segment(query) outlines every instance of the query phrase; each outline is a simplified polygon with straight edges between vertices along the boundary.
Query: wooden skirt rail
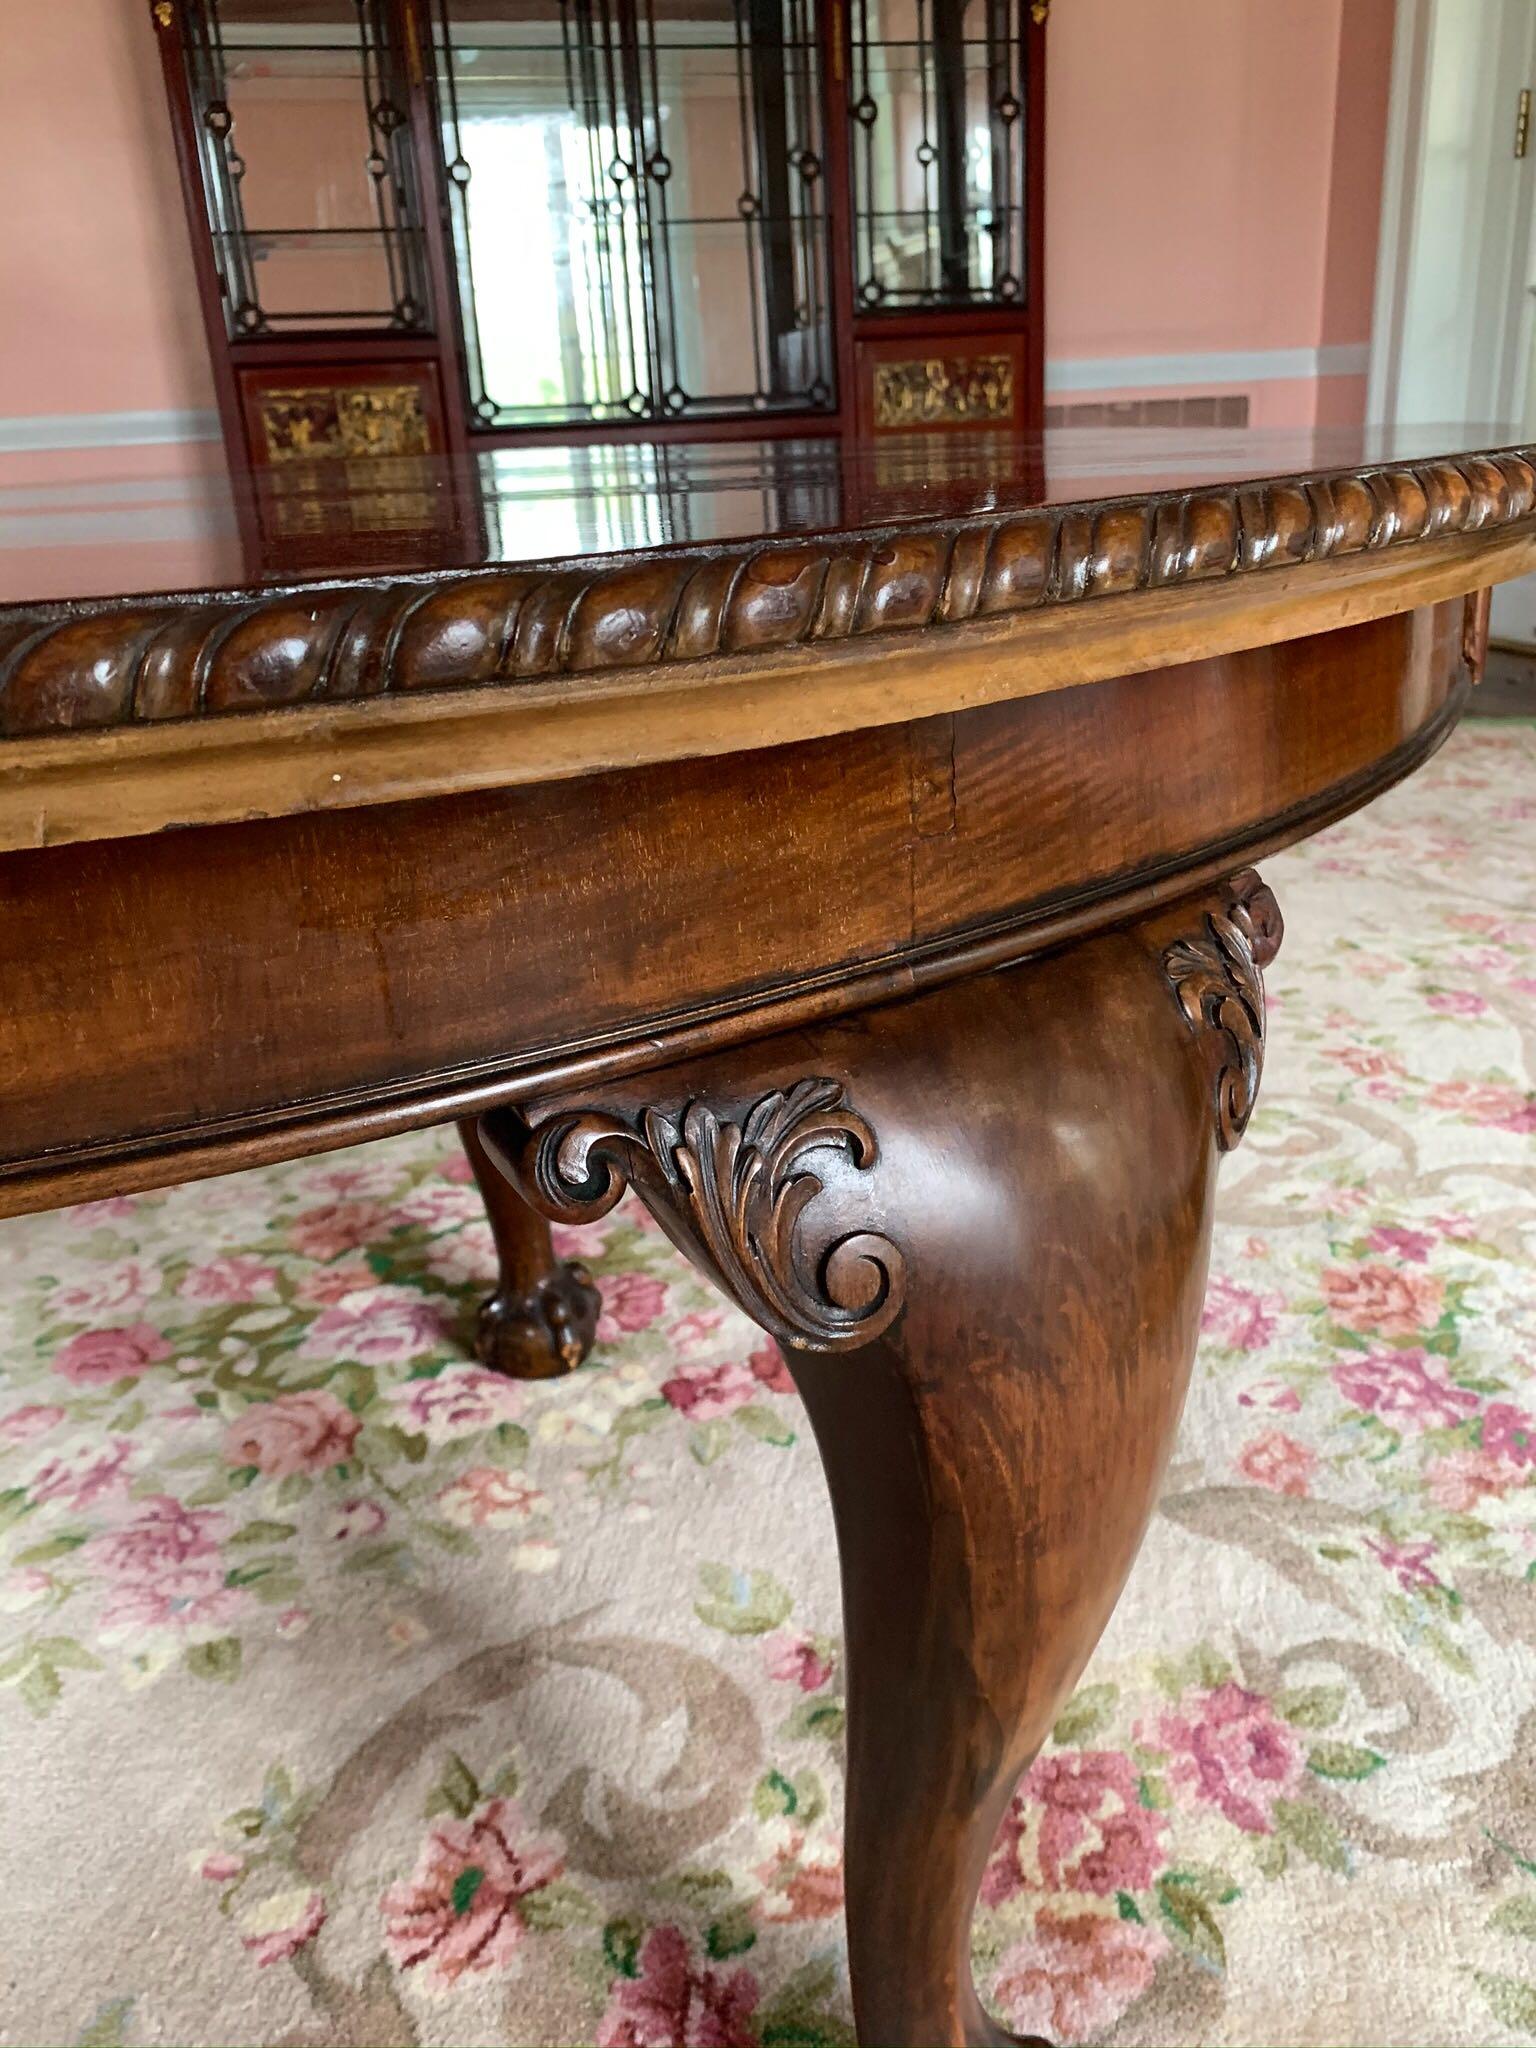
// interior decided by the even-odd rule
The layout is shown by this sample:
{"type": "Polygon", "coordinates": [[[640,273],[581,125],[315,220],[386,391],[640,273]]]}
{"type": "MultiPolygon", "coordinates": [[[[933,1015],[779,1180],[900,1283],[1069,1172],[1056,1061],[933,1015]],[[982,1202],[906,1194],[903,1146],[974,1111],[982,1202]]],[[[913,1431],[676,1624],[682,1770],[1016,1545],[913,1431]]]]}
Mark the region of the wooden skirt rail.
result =
{"type": "Polygon", "coordinates": [[[435,1121],[802,1022],[1026,956],[1131,916],[1314,828],[1408,771],[1449,729],[1465,675],[1462,603],[1445,601],[1321,633],[1059,691],[699,761],[675,760],[535,785],[17,851],[1,856],[0,1214],[189,1177],[435,1121]]]}

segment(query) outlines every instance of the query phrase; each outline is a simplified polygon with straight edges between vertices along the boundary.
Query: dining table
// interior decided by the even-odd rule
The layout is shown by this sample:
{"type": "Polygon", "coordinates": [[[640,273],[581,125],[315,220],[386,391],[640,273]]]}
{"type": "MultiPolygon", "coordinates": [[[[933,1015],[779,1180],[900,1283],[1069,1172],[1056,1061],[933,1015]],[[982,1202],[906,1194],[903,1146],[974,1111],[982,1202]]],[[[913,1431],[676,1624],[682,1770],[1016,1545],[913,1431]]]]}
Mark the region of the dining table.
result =
{"type": "Polygon", "coordinates": [[[0,495],[0,1216],[12,1217],[457,1121],[490,1209],[503,1275],[481,1321],[481,1355],[507,1372],[566,1372],[588,1356],[599,1301],[589,1274],[554,1257],[548,1223],[595,1219],[632,1190],[667,1234],[780,1348],[810,1415],[835,1513],[847,1651],[846,1926],[856,2034],[870,2048],[1003,2042],[970,1977],[969,1919],[997,1822],[1108,1620],[1156,1502],[1196,1349],[1219,1168],[1253,1115],[1265,1052],[1264,971],[1282,941],[1282,914],[1257,865],[1408,776],[1452,731],[1484,666],[1491,585],[1536,568],[1536,449],[1495,428],[1063,428],[1028,442],[989,432],[505,448],[234,475],[213,459],[6,484],[0,495]]]}

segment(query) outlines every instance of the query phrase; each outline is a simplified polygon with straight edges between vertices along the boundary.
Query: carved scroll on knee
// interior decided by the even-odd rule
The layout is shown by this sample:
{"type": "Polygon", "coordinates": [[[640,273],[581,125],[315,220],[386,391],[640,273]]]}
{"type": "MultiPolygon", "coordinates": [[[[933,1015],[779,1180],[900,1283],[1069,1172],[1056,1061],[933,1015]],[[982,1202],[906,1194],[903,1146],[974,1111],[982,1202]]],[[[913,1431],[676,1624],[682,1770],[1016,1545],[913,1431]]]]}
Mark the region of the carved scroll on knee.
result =
{"type": "Polygon", "coordinates": [[[1241,1139],[1255,1104],[1262,1073],[1265,1029],[1265,1007],[1262,971],[1276,956],[1284,933],[1277,901],[1252,868],[1231,876],[1217,905],[1206,909],[1202,930],[1173,942],[1163,953],[1165,971],[1185,1018],[1198,1036],[1212,1066],[1217,1141],[1222,1152],[1232,1150],[1241,1139]]]}
{"type": "Polygon", "coordinates": [[[588,1221],[612,1209],[628,1185],[641,1197],[671,1239],[775,1339],[806,1349],[829,1351],[862,1347],[885,1331],[903,1306],[906,1262],[896,1244],[871,1230],[816,1237],[804,1227],[804,1213],[826,1184],[805,1161],[818,1150],[841,1151],[861,1170],[879,1157],[876,1136],[833,1079],[810,1078],[760,1097],[740,1124],[721,1117],[703,1101],[691,1102],[675,1117],[647,1107],[633,1124],[599,1111],[560,1112],[532,1126],[514,1112],[495,1112],[484,1124],[484,1141],[528,1201],[555,1220],[588,1221]]]}

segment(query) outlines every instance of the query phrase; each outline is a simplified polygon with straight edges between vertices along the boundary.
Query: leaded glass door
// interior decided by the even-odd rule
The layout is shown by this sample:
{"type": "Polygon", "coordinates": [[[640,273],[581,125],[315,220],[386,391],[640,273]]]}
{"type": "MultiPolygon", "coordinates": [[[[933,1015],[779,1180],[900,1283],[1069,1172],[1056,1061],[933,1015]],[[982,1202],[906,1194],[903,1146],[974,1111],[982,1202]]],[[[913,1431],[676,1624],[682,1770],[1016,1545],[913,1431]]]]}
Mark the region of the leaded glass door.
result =
{"type": "Polygon", "coordinates": [[[576,428],[829,412],[836,406],[826,227],[826,158],[817,0],[430,0],[432,39],[472,418],[481,428],[576,428]]]}

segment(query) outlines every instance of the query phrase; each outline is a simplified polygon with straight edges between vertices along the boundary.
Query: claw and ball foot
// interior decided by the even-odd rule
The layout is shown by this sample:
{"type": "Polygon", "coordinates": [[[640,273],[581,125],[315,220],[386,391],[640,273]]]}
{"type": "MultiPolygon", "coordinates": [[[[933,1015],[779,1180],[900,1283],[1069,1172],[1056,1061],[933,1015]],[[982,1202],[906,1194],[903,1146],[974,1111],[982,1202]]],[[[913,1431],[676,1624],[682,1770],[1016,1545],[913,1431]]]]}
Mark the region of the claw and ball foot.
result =
{"type": "Polygon", "coordinates": [[[486,1157],[472,1118],[459,1124],[463,1144],[485,1204],[498,1256],[499,1271],[497,1288],[479,1307],[475,1351],[484,1365],[515,1378],[536,1379],[559,1376],[579,1368],[591,1351],[601,1304],[598,1291],[585,1265],[558,1260],[553,1251],[549,1222],[526,1204],[486,1157]]]}

